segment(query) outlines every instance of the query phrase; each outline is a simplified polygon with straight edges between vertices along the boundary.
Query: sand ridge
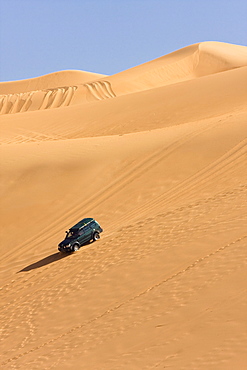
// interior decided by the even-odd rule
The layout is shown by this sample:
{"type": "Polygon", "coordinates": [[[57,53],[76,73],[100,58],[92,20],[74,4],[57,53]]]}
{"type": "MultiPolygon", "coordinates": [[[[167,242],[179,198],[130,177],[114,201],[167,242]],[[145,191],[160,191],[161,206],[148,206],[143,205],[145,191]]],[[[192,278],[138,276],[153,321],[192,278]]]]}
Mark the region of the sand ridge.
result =
{"type": "Polygon", "coordinates": [[[77,71],[64,71],[28,80],[0,84],[1,104],[1,142],[0,149],[1,171],[1,202],[0,319],[1,325],[0,348],[0,367],[4,369],[141,369],[241,369],[246,369],[246,301],[247,147],[247,84],[247,47],[214,42],[205,42],[187,47],[155,60],[111,76],[106,76],[77,71]],[[57,246],[68,228],[83,217],[95,217],[104,229],[101,240],[81,248],[79,252],[69,255],[58,254],[57,246]]]}
{"type": "Polygon", "coordinates": [[[109,77],[108,80],[96,79],[102,76],[93,73],[76,71],[64,71],[51,74],[37,78],[15,82],[3,83],[0,84],[0,114],[23,112],[30,110],[57,108],[63,106],[67,106],[71,104],[78,104],[86,101],[108,99],[123,95],[177,83],[241,67],[246,66],[247,55],[245,47],[236,45],[230,45],[222,43],[209,42],[205,42],[190,46],[168,55],[109,77]],[[71,86],[75,81],[80,85],[71,86]],[[45,85],[49,86],[49,89],[42,89],[45,85]],[[69,82],[69,86],[65,86],[65,82],[69,82]]]}

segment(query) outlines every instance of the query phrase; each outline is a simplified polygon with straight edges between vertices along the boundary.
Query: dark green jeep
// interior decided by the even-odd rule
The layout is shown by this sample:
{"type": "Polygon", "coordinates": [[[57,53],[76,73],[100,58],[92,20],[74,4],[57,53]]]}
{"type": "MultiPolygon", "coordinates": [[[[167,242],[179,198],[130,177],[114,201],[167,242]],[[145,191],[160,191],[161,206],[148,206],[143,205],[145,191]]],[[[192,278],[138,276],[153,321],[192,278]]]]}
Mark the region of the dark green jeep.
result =
{"type": "Polygon", "coordinates": [[[84,218],[79,222],[67,231],[66,232],[66,236],[64,240],[58,245],[58,250],[62,252],[74,252],[78,250],[81,246],[91,241],[91,240],[95,241],[100,239],[100,233],[104,230],[100,227],[99,223],[92,218],[84,218]]]}

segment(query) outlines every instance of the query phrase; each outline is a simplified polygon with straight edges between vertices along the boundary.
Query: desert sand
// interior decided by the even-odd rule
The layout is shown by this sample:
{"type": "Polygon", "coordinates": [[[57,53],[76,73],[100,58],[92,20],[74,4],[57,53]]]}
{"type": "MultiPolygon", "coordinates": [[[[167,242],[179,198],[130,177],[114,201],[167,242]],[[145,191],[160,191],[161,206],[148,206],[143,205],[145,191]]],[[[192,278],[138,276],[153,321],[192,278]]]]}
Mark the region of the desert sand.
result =
{"type": "Polygon", "coordinates": [[[246,293],[247,197],[247,47],[216,42],[205,42],[189,46],[165,56],[111,76],[79,71],[63,71],[23,81],[0,83],[1,160],[1,189],[0,330],[0,369],[85,369],[89,370],[146,369],[239,369],[247,369],[247,297],[246,293]],[[84,217],[94,217],[104,229],[100,240],[83,247],[76,253],[65,255],[58,252],[57,245],[63,238],[67,229],[84,217]]]}

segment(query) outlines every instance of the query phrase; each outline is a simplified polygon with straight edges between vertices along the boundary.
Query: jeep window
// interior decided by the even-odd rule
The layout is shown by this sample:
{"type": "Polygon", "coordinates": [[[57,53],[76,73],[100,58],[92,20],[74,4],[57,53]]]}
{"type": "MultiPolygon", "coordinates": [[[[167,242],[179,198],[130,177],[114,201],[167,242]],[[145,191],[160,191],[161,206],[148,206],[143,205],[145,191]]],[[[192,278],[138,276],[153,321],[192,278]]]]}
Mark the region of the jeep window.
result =
{"type": "Polygon", "coordinates": [[[67,232],[67,237],[69,238],[77,236],[78,232],[76,229],[75,231],[71,231],[67,232]]]}

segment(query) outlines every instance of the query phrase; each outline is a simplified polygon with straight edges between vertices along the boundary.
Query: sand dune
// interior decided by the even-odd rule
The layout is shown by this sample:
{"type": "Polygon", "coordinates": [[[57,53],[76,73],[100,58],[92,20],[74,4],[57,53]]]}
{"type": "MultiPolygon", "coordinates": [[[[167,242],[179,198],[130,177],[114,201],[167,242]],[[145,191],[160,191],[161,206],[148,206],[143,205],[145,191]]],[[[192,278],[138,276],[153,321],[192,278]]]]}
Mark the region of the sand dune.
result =
{"type": "Polygon", "coordinates": [[[246,48],[242,46],[228,44],[216,42],[206,42],[195,44],[177,51],[165,56],[110,77],[109,80],[112,84],[114,90],[117,95],[129,92],[140,91],[161,86],[169,85],[229,70],[245,66],[247,57],[246,48]]]}
{"type": "Polygon", "coordinates": [[[49,74],[43,76],[25,80],[14,81],[8,82],[3,82],[0,84],[1,94],[8,94],[28,92],[32,91],[59,88],[57,87],[66,86],[81,84],[98,79],[105,75],[88,72],[72,70],[62,71],[49,74]]]}
{"type": "Polygon", "coordinates": [[[164,369],[245,369],[247,364],[246,306],[247,142],[247,47],[211,42],[190,46],[155,60],[111,76],[106,76],[77,71],[64,71],[28,80],[0,84],[1,138],[1,221],[0,302],[1,308],[0,369],[164,369]],[[57,246],[65,231],[77,221],[86,216],[96,218],[104,229],[101,240],[81,248],[79,252],[66,256],[58,254],[57,246]]]}
{"type": "Polygon", "coordinates": [[[20,113],[33,110],[56,108],[63,106],[67,106],[71,103],[74,93],[78,87],[78,84],[84,84],[89,81],[90,82],[103,76],[103,75],[88,72],[76,71],[62,71],[40,77],[22,81],[1,83],[0,86],[0,114],[15,113],[20,113]]]}
{"type": "Polygon", "coordinates": [[[236,45],[231,45],[220,43],[206,42],[186,47],[178,51],[144,64],[109,77],[107,80],[97,79],[103,76],[87,72],[73,71],[67,71],[59,72],[29,80],[3,83],[0,86],[0,114],[23,112],[33,110],[48,109],[77,104],[84,102],[109,99],[118,96],[169,85],[242,67],[246,66],[247,53],[245,47],[236,45]]]}

